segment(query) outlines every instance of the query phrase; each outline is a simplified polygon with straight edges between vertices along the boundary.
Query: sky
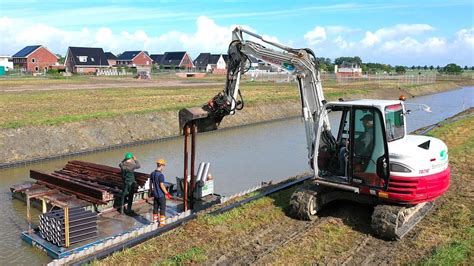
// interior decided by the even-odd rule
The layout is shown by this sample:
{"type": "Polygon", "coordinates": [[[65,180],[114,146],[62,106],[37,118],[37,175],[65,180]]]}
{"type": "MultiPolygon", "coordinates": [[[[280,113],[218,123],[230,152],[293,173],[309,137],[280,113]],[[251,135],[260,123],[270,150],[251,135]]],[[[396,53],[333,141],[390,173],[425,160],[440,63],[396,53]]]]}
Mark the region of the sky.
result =
{"type": "Polygon", "coordinates": [[[186,51],[195,59],[201,52],[226,53],[231,37],[232,30],[237,26],[250,30],[270,40],[295,48],[312,48],[318,57],[336,58],[343,56],[360,56],[363,61],[410,66],[426,65],[443,66],[449,63],[455,63],[462,66],[474,66],[474,0],[430,1],[305,1],[301,0],[283,1],[243,0],[197,1],[183,0],[127,1],[89,0],[75,1],[38,1],[24,0],[20,1],[0,0],[0,55],[12,55],[27,45],[43,45],[55,53],[65,55],[69,46],[100,47],[115,54],[130,50],[144,50],[152,54],[161,54],[167,51],[186,51]]]}

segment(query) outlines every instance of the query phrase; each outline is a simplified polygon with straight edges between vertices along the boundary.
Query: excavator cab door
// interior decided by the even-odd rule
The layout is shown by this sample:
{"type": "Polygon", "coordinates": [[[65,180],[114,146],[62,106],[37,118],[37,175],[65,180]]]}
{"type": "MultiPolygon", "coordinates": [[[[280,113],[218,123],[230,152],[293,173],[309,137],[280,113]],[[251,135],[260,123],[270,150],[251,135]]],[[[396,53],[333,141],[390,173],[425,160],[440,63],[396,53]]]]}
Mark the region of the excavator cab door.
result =
{"type": "Polygon", "coordinates": [[[389,175],[389,156],[387,143],[382,113],[376,107],[354,107],[351,114],[350,151],[351,156],[350,160],[351,182],[360,185],[364,185],[369,187],[386,189],[388,187],[389,175]]]}

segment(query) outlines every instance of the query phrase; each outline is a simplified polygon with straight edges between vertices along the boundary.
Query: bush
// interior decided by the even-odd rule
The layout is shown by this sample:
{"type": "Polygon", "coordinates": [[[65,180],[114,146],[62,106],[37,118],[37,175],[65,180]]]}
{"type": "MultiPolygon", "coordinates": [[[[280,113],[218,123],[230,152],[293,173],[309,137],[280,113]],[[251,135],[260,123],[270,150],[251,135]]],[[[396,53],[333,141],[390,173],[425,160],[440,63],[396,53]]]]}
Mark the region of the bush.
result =
{"type": "Polygon", "coordinates": [[[46,73],[50,75],[58,75],[59,74],[59,70],[57,69],[49,69],[46,73]]]}

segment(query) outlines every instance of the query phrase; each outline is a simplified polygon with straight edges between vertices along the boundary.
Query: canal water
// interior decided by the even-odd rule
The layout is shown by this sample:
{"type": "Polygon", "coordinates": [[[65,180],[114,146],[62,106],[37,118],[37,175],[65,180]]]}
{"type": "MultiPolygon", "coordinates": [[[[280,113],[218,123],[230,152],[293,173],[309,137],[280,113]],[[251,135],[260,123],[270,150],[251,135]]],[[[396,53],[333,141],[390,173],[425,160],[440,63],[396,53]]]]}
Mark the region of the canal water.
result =
{"type": "MultiPolygon", "coordinates": [[[[215,179],[215,192],[224,195],[229,195],[270,180],[277,182],[285,178],[310,171],[307,162],[306,144],[303,125],[300,118],[286,120],[202,134],[198,135],[197,150],[197,163],[204,161],[211,163],[211,172],[215,179]]],[[[25,181],[29,181],[29,169],[34,169],[49,172],[62,168],[68,160],[81,160],[113,166],[117,166],[124,153],[129,151],[133,152],[142,165],[141,171],[147,173],[154,169],[154,161],[158,158],[165,158],[168,162],[165,172],[165,176],[169,181],[175,182],[175,176],[182,176],[183,166],[183,138],[176,138],[148,144],[61,159],[10,169],[0,170],[0,209],[2,213],[0,217],[0,265],[13,264],[39,265],[51,260],[41,252],[25,244],[20,238],[20,232],[26,229],[26,205],[18,200],[12,200],[9,188],[13,185],[25,181]]],[[[408,131],[433,124],[474,106],[474,87],[465,87],[461,89],[413,98],[407,103],[426,104],[431,107],[431,113],[424,112],[415,105],[406,105],[413,112],[407,117],[408,131]]],[[[35,211],[35,217],[40,213],[35,211]]]]}

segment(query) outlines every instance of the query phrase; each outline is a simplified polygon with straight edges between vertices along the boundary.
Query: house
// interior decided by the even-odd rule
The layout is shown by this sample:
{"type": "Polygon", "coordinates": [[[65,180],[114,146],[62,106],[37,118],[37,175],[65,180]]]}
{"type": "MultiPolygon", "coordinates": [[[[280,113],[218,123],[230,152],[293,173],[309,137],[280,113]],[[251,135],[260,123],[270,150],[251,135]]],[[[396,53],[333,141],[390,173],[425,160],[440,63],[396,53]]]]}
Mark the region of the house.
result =
{"type": "Polygon", "coordinates": [[[80,47],[69,47],[65,60],[66,70],[68,72],[85,74],[96,73],[98,69],[108,68],[109,66],[108,61],[102,48],[80,47]]]}
{"type": "Polygon", "coordinates": [[[105,55],[107,59],[109,66],[115,66],[116,64],[117,58],[113,53],[109,52],[105,52],[105,55]]]}
{"type": "Polygon", "coordinates": [[[362,75],[362,70],[360,66],[358,64],[352,63],[343,62],[338,68],[337,64],[335,67],[335,71],[337,76],[355,76],[357,77],[362,75]]]}
{"type": "Polygon", "coordinates": [[[210,72],[218,74],[225,74],[227,69],[227,67],[228,55],[216,54],[206,53],[202,53],[193,61],[194,67],[195,65],[196,70],[210,72]]]}
{"type": "Polygon", "coordinates": [[[22,70],[22,71],[35,72],[39,72],[46,71],[52,66],[58,64],[58,58],[55,54],[50,51],[45,47],[41,45],[34,45],[30,46],[27,46],[22,49],[12,56],[13,66],[22,70]]]}
{"type": "Polygon", "coordinates": [[[164,55],[165,54],[154,54],[150,55],[150,56],[152,60],[152,64],[159,66],[162,59],[164,55]]]}
{"type": "Polygon", "coordinates": [[[10,56],[6,56],[0,55],[0,67],[2,67],[3,66],[6,72],[7,71],[13,69],[13,62],[10,56]]]}
{"type": "Polygon", "coordinates": [[[183,51],[184,52],[165,52],[163,56],[160,61],[160,68],[165,69],[185,69],[189,70],[194,68],[194,65],[192,60],[188,53],[183,51]]]}
{"type": "Polygon", "coordinates": [[[120,55],[117,59],[116,64],[117,66],[142,67],[147,66],[151,67],[153,61],[146,51],[126,51],[120,55]]]}

